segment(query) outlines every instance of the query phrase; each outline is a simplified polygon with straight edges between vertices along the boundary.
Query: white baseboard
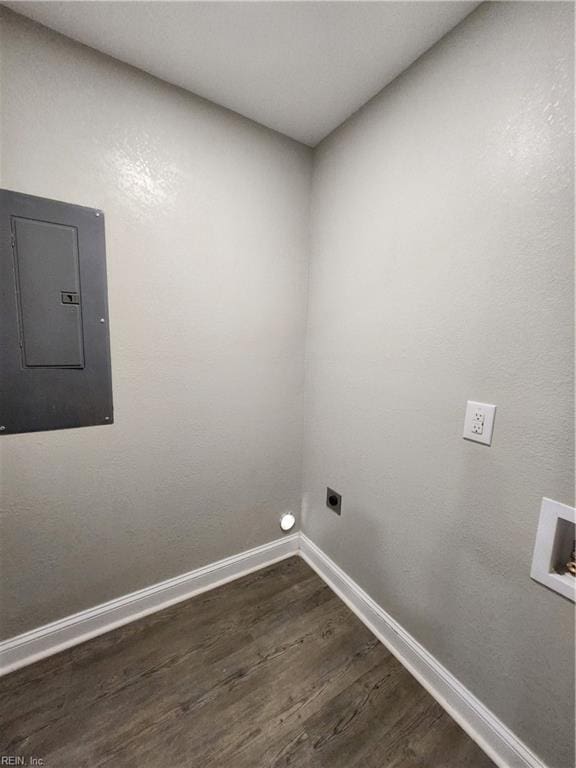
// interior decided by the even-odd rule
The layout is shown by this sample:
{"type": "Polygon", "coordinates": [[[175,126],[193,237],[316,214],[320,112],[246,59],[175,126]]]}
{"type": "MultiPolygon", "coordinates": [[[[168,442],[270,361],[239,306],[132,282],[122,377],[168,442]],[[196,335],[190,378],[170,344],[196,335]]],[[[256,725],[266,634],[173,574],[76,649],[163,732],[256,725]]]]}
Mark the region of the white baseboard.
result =
{"type": "Polygon", "coordinates": [[[152,613],[296,554],[298,550],[299,534],[295,533],[233,556],[140,590],[43,626],[0,643],[0,675],[3,675],[152,613]]]}
{"type": "Polygon", "coordinates": [[[461,726],[500,768],[546,768],[545,764],[466,688],[324,553],[302,533],[296,533],[285,537],[62,619],[0,643],[0,676],[191,597],[296,554],[300,555],[461,726]]]}
{"type": "Polygon", "coordinates": [[[430,693],[452,717],[500,768],[546,768],[545,764],[490,711],[422,646],[386,612],[334,562],[308,538],[300,533],[300,554],[303,558],[376,636],[430,693]]]}

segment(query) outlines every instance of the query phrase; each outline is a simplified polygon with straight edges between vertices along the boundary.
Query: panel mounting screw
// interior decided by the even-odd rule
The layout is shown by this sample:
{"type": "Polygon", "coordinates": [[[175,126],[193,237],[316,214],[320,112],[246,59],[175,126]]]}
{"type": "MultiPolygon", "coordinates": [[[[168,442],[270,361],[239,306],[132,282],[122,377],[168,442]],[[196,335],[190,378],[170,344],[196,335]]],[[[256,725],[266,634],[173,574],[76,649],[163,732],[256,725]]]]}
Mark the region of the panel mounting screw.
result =
{"type": "Polygon", "coordinates": [[[96,211],[95,214],[98,218],[101,214],[101,212],[100,211],[96,211]]]}
{"type": "Polygon", "coordinates": [[[109,421],[110,420],[110,416],[105,416],[105,421],[109,421]]]}
{"type": "Polygon", "coordinates": [[[100,323],[105,323],[105,318],[100,318],[100,322],[99,320],[100,323]]]}
{"type": "Polygon", "coordinates": [[[5,431],[6,427],[4,425],[0,425],[0,431],[5,431]]]}

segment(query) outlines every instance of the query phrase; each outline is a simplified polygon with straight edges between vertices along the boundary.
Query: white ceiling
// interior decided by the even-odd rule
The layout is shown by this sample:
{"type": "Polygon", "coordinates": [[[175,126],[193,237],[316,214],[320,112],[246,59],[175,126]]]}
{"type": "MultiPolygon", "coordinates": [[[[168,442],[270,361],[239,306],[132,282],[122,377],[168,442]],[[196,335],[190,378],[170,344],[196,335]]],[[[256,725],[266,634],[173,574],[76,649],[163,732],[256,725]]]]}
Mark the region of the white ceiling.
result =
{"type": "Polygon", "coordinates": [[[301,2],[133,2],[94,2],[6,2],[14,10],[72,38],[206,98],[309,145],[315,145],[394,78],[480,4],[476,2],[412,2],[334,2],[330,0],[301,2]]]}

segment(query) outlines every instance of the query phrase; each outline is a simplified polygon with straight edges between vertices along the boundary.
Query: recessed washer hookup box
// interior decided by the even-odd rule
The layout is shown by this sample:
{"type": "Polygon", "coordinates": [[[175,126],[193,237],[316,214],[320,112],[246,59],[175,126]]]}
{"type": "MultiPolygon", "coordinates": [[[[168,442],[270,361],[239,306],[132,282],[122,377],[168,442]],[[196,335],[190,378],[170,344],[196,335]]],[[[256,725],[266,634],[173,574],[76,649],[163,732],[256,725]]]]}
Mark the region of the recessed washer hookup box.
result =
{"type": "Polygon", "coordinates": [[[108,316],[104,214],[99,210],[0,189],[0,435],[107,424],[113,423],[113,409],[108,316]]]}

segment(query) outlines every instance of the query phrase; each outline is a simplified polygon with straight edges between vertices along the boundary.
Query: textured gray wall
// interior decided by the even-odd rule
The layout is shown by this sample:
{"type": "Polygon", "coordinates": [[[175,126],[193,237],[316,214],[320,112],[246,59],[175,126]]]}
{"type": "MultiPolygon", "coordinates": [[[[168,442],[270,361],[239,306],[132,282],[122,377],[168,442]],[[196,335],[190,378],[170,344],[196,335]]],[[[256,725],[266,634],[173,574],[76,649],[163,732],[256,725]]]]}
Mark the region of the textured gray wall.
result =
{"type": "MultiPolygon", "coordinates": [[[[502,3],[483,7],[317,149],[310,312],[304,531],[553,767],[572,767],[573,606],[529,579],[530,558],[542,494],[573,504],[572,322],[572,11],[569,3],[502,3]],[[492,449],[460,439],[466,398],[496,402],[498,409],[492,449]],[[325,510],[322,493],[328,483],[345,495],[342,519],[325,510]]],[[[117,423],[111,427],[6,437],[0,442],[2,636],[8,636],[276,537],[278,512],[299,506],[302,357],[310,153],[288,140],[6,13],[0,41],[0,166],[2,186],[104,208],[107,216],[112,348],[117,423]]]]}
{"type": "Polygon", "coordinates": [[[574,629],[572,604],[529,579],[531,555],[542,495],[573,504],[573,78],[573,11],[570,3],[485,4],[317,149],[313,199],[313,241],[309,325],[304,531],[552,767],[573,768],[574,629]],[[469,398],[498,404],[493,446],[489,448],[461,439],[465,402],[469,398]],[[344,495],[341,519],[323,507],[327,484],[344,495]]]}
{"type": "Polygon", "coordinates": [[[5,437],[1,443],[1,521],[2,637],[8,636],[276,538],[280,511],[300,508],[304,320],[311,157],[307,148],[6,12],[1,41],[2,124],[2,186],[20,191],[101,208],[106,213],[112,357],[116,423],[112,426],[5,437]]]}

